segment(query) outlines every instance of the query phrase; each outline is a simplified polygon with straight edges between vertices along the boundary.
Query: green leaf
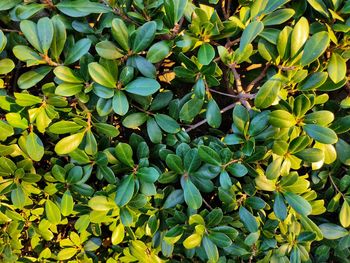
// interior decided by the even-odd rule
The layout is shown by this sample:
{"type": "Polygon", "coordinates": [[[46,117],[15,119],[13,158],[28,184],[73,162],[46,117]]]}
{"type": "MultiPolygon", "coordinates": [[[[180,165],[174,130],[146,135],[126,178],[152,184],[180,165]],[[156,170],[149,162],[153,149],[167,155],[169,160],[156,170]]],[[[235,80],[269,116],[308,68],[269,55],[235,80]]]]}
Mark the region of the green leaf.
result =
{"type": "Polygon", "coordinates": [[[349,234],[348,230],[342,227],[332,223],[324,223],[318,226],[320,228],[322,232],[324,237],[327,239],[333,240],[338,239],[345,236],[349,235],[349,234]]]}
{"type": "Polygon", "coordinates": [[[116,155],[119,160],[126,165],[130,167],[133,167],[134,163],[132,158],[133,154],[133,153],[132,149],[130,145],[126,143],[118,143],[118,144],[115,148],[116,155]]]}
{"type": "Polygon", "coordinates": [[[345,78],[346,74],[346,63],[342,56],[336,53],[333,53],[329,61],[327,68],[328,73],[331,80],[335,83],[337,83],[341,81],[345,78]]]}
{"type": "Polygon", "coordinates": [[[42,57],[35,51],[31,48],[27,46],[20,45],[16,45],[13,49],[13,52],[14,54],[19,60],[27,62],[27,65],[33,65],[43,63],[42,57]]]}
{"type": "Polygon", "coordinates": [[[175,207],[177,204],[181,204],[184,202],[184,198],[183,191],[182,189],[179,189],[175,190],[169,194],[164,203],[163,206],[164,209],[167,209],[175,207]]]}
{"type": "Polygon", "coordinates": [[[151,46],[148,51],[146,57],[149,62],[153,63],[157,63],[161,61],[169,55],[171,50],[170,45],[172,44],[167,41],[164,40],[156,43],[151,46]]]}
{"type": "Polygon", "coordinates": [[[260,88],[255,98],[254,102],[256,107],[262,109],[269,107],[276,99],[281,86],[280,80],[276,79],[270,79],[264,83],[260,88]]]}
{"type": "Polygon", "coordinates": [[[339,220],[342,226],[346,228],[350,226],[350,206],[346,199],[345,198],[339,214],[339,220]]]}
{"type": "Polygon", "coordinates": [[[247,168],[242,164],[240,163],[233,163],[227,167],[227,169],[233,176],[237,177],[241,177],[245,176],[248,172],[247,168]]]}
{"type": "Polygon", "coordinates": [[[294,154],[297,157],[305,161],[310,162],[317,162],[323,160],[324,156],[324,154],[322,150],[314,148],[309,148],[302,150],[294,154]]]}
{"type": "Polygon", "coordinates": [[[15,68],[15,64],[14,63],[11,59],[6,58],[1,60],[0,61],[0,74],[6,74],[10,72],[15,68]]]}
{"type": "Polygon", "coordinates": [[[4,141],[5,140],[10,136],[14,134],[14,130],[12,126],[1,120],[0,121],[0,141],[4,141]]]}
{"type": "Polygon", "coordinates": [[[133,176],[134,175],[127,175],[121,182],[121,183],[117,189],[115,200],[116,204],[121,207],[127,204],[131,199],[134,193],[135,182],[133,176]]]}
{"type": "Polygon", "coordinates": [[[153,21],[148,21],[150,22],[147,22],[137,29],[135,34],[136,34],[132,44],[132,48],[135,53],[137,53],[144,50],[145,49],[152,43],[155,36],[157,24],[153,21]]]}
{"type": "Polygon", "coordinates": [[[138,170],[137,175],[140,179],[140,180],[145,182],[148,183],[152,183],[156,182],[160,175],[158,171],[155,168],[151,167],[143,167],[138,170]]]}
{"type": "Polygon", "coordinates": [[[65,0],[57,4],[56,6],[58,10],[68,16],[73,17],[83,17],[87,16],[92,13],[107,13],[113,11],[107,6],[99,3],[93,2],[88,1],[90,0],[81,0],[69,1],[65,0]]]}
{"type": "Polygon", "coordinates": [[[20,89],[28,89],[32,87],[42,80],[51,70],[51,67],[46,66],[42,66],[33,70],[25,72],[19,77],[17,83],[20,89]]]}
{"type": "Polygon", "coordinates": [[[232,243],[231,239],[225,234],[223,233],[215,232],[211,232],[208,236],[211,241],[217,246],[221,248],[229,247],[232,243]]]}
{"type": "Polygon", "coordinates": [[[324,4],[323,0],[307,0],[307,1],[312,7],[314,9],[326,17],[330,17],[329,16],[326,5],[324,4]]]}
{"type": "Polygon", "coordinates": [[[68,65],[73,63],[77,61],[89,51],[91,44],[91,40],[87,38],[80,39],[80,40],[74,44],[74,46],[69,49],[68,53],[64,62],[65,65],[68,65]]]}
{"type": "Polygon", "coordinates": [[[40,40],[38,35],[37,26],[33,21],[26,20],[22,20],[20,24],[20,28],[26,38],[31,45],[37,50],[41,53],[43,53],[43,51],[40,44],[40,40]]]}
{"type": "Polygon", "coordinates": [[[279,193],[277,192],[275,195],[273,210],[276,217],[282,221],[283,221],[286,219],[287,215],[287,208],[285,204],[283,196],[279,193]]]}
{"type": "Polygon", "coordinates": [[[191,99],[184,104],[180,111],[179,116],[182,121],[189,122],[193,121],[194,118],[198,115],[202,108],[203,102],[203,100],[202,99],[194,98],[192,99],[191,99]]]}
{"type": "Polygon", "coordinates": [[[322,31],[315,34],[306,42],[301,60],[300,62],[302,66],[305,66],[311,63],[324,53],[329,44],[330,40],[328,32],[322,31]]]}
{"type": "Polygon", "coordinates": [[[91,130],[90,128],[86,133],[85,136],[85,147],[84,149],[87,154],[92,155],[92,156],[96,154],[98,150],[97,143],[97,142],[94,135],[91,130]]]}
{"type": "Polygon", "coordinates": [[[148,78],[155,79],[156,79],[157,71],[155,66],[150,62],[148,60],[141,56],[135,56],[131,59],[133,59],[133,63],[135,63],[137,70],[144,76],[148,78]]]}
{"type": "Polygon", "coordinates": [[[192,182],[188,176],[185,175],[181,177],[181,185],[183,189],[184,193],[184,197],[185,201],[190,208],[195,209],[199,209],[202,205],[202,197],[198,189],[197,188],[192,182]]]}
{"type": "Polygon", "coordinates": [[[321,143],[326,144],[333,144],[337,142],[338,140],[338,138],[336,134],[332,129],[315,124],[307,124],[303,126],[304,131],[312,138],[321,143]]]}
{"type": "Polygon", "coordinates": [[[61,210],[61,212],[63,216],[68,216],[73,212],[74,206],[74,201],[72,196],[69,190],[66,190],[63,195],[61,201],[61,206],[60,204],[61,210]]]}
{"type": "Polygon", "coordinates": [[[94,125],[98,133],[103,134],[109,137],[113,137],[111,138],[118,136],[120,132],[119,132],[118,128],[112,125],[105,123],[95,123],[94,125]]]}
{"type": "Polygon", "coordinates": [[[164,9],[166,14],[165,19],[165,21],[169,27],[173,27],[179,21],[183,15],[184,14],[187,3],[187,0],[165,0],[164,3],[164,9]]]}
{"type": "Polygon", "coordinates": [[[183,174],[184,171],[182,159],[178,156],[174,154],[168,154],[166,158],[166,163],[167,165],[170,169],[178,174],[183,174]]]}
{"type": "Polygon", "coordinates": [[[48,17],[43,17],[38,20],[37,27],[38,36],[40,41],[40,45],[42,50],[44,54],[47,54],[50,47],[53,39],[54,31],[53,25],[51,21],[48,17]]]}
{"type": "Polygon", "coordinates": [[[20,114],[12,112],[13,113],[8,113],[5,115],[6,117],[7,122],[13,127],[15,128],[26,129],[28,128],[28,122],[26,118],[22,118],[20,114]]]}
{"type": "Polygon", "coordinates": [[[37,161],[37,162],[41,160],[44,155],[44,147],[42,142],[40,138],[33,132],[31,132],[26,138],[26,149],[29,156],[32,160],[37,161]]]}
{"type": "Polygon", "coordinates": [[[221,112],[219,107],[214,99],[210,99],[207,106],[206,117],[208,123],[211,127],[215,128],[219,128],[221,124],[222,120],[221,112]]]}
{"type": "Polygon", "coordinates": [[[86,132],[82,132],[74,134],[73,134],[60,140],[56,145],[55,147],[55,151],[57,154],[62,155],[70,153],[76,149],[78,148],[78,147],[81,143],[84,137],[85,133],[86,132]]]}
{"type": "Polygon", "coordinates": [[[242,222],[246,228],[249,232],[253,233],[258,231],[258,223],[256,219],[252,214],[252,213],[248,211],[245,207],[241,206],[239,209],[239,216],[242,222]]]}
{"type": "Polygon", "coordinates": [[[101,174],[107,182],[111,184],[115,184],[116,182],[116,178],[114,173],[112,169],[107,166],[102,165],[98,167],[98,174],[101,174]]]}
{"type": "Polygon", "coordinates": [[[150,139],[153,143],[157,144],[161,143],[162,137],[162,132],[154,118],[149,118],[147,121],[147,132],[150,139]]]}
{"type": "Polygon", "coordinates": [[[116,18],[112,20],[111,26],[111,30],[113,38],[115,39],[120,46],[121,47],[126,51],[130,50],[129,49],[129,39],[128,30],[123,20],[119,19],[120,18],[116,18]]]}
{"type": "Polygon", "coordinates": [[[276,110],[270,113],[270,115],[269,122],[274,126],[280,128],[289,128],[295,125],[296,123],[296,121],[293,115],[290,113],[284,110],[276,110]]]}
{"type": "MultiPolygon", "coordinates": [[[[5,48],[7,44],[7,39],[4,33],[0,30],[0,52],[2,52],[5,48]]],[[[1,3],[0,6],[1,8],[1,3]]]]}
{"type": "Polygon", "coordinates": [[[202,242],[203,246],[209,261],[207,262],[218,262],[219,257],[219,253],[217,248],[216,246],[210,239],[207,235],[204,235],[202,242]]]}
{"type": "Polygon", "coordinates": [[[60,260],[67,260],[71,258],[77,253],[78,253],[78,249],[74,247],[67,247],[69,248],[65,248],[61,249],[57,255],[57,259],[60,260]]]}
{"type": "Polygon", "coordinates": [[[154,116],[157,123],[161,129],[168,133],[174,134],[180,131],[180,126],[174,119],[167,115],[158,113],[154,116]]]}
{"type": "MultiPolygon", "coordinates": [[[[337,155],[339,159],[342,163],[346,165],[350,165],[350,145],[345,141],[341,139],[339,139],[339,140],[336,144],[337,155]]],[[[0,124],[0,128],[1,130],[1,126],[0,124]]],[[[1,121],[0,123],[1,125],[1,121]]]]}
{"type": "Polygon", "coordinates": [[[45,203],[45,210],[46,216],[49,222],[56,225],[60,223],[61,221],[61,213],[59,208],[55,203],[48,199],[45,203]]]}
{"type": "Polygon", "coordinates": [[[93,62],[88,65],[88,69],[89,73],[93,80],[99,84],[108,88],[112,88],[112,89],[116,87],[116,83],[113,77],[107,69],[98,63],[97,62],[93,62]]]}
{"type": "Polygon", "coordinates": [[[298,213],[305,216],[311,214],[312,210],[312,207],[308,201],[302,197],[298,195],[291,192],[287,192],[283,194],[285,195],[284,196],[289,205],[298,213]]]}
{"type": "Polygon", "coordinates": [[[61,83],[63,84],[58,85],[55,91],[55,94],[58,95],[67,97],[76,95],[77,94],[81,92],[83,88],[83,84],[65,83],[61,83]]]}
{"type": "Polygon", "coordinates": [[[126,117],[122,122],[122,125],[127,128],[134,129],[138,129],[142,124],[146,122],[148,118],[147,114],[142,112],[137,112],[139,113],[134,113],[127,116],[126,117]]]}
{"type": "Polygon", "coordinates": [[[97,211],[101,211],[105,212],[116,208],[116,204],[115,204],[114,200],[111,199],[105,196],[94,196],[88,201],[88,205],[92,210],[97,211]]]}
{"type": "Polygon", "coordinates": [[[332,112],[324,110],[320,110],[320,111],[313,112],[306,115],[305,116],[303,121],[307,124],[317,124],[323,126],[325,126],[331,123],[334,119],[334,115],[332,112]]]}
{"type": "Polygon", "coordinates": [[[43,10],[45,8],[45,4],[42,4],[32,3],[28,5],[19,5],[15,10],[16,15],[17,19],[23,20],[26,19],[30,18],[35,15],[39,12],[43,10]]]}
{"type": "Polygon", "coordinates": [[[124,90],[130,93],[142,96],[148,96],[153,94],[159,90],[160,89],[160,85],[156,80],[148,78],[140,77],[139,77],[134,80],[125,86],[124,90]]]}
{"type": "Polygon", "coordinates": [[[50,126],[48,130],[53,133],[58,134],[73,133],[77,131],[83,127],[83,126],[80,125],[72,121],[63,121],[65,120],[54,123],[50,126]]]}
{"type": "Polygon", "coordinates": [[[283,8],[285,9],[280,9],[275,11],[263,18],[262,23],[263,21],[264,26],[278,25],[282,24],[291,18],[295,13],[296,12],[292,9],[288,8],[283,8]]]}
{"type": "Polygon", "coordinates": [[[11,193],[11,200],[14,207],[22,209],[24,207],[25,203],[25,194],[21,185],[19,183],[16,188],[17,189],[12,190],[11,193]]]}
{"type": "Polygon", "coordinates": [[[215,55],[215,51],[213,47],[210,44],[206,43],[202,45],[201,45],[198,51],[198,60],[202,65],[206,65],[210,64],[213,59],[214,59],[215,55]]]}
{"type": "Polygon", "coordinates": [[[113,97],[112,106],[115,113],[122,116],[126,114],[128,112],[129,108],[129,103],[127,98],[124,92],[117,90],[116,90],[114,95],[113,97]]]}
{"type": "Polygon", "coordinates": [[[125,232],[125,230],[123,224],[118,224],[120,225],[116,226],[112,233],[111,240],[112,244],[115,245],[119,244],[120,243],[124,240],[125,232]]]}
{"type": "Polygon", "coordinates": [[[81,78],[76,76],[75,72],[71,69],[69,67],[63,66],[57,66],[59,67],[55,67],[54,71],[53,71],[56,77],[65,82],[72,83],[81,84],[79,83],[84,83],[84,80],[81,78]]]}
{"type": "Polygon", "coordinates": [[[192,249],[199,246],[200,245],[202,240],[202,236],[196,233],[194,233],[186,238],[183,242],[183,246],[187,249],[192,249]]]}
{"type": "Polygon", "coordinates": [[[0,11],[8,10],[12,8],[18,4],[22,2],[22,0],[2,0],[0,4],[0,11]]]}
{"type": "Polygon", "coordinates": [[[54,32],[52,41],[50,51],[51,56],[57,61],[59,61],[60,54],[62,53],[67,37],[66,29],[64,24],[58,17],[54,17],[51,19],[53,26],[54,32]]]}
{"type": "Polygon", "coordinates": [[[296,23],[292,32],[291,39],[291,57],[293,57],[297,55],[301,50],[307,40],[309,36],[309,23],[307,19],[305,17],[301,17],[297,23],[296,23]]]}
{"type": "Polygon", "coordinates": [[[233,122],[239,131],[243,134],[245,134],[246,128],[248,126],[249,122],[249,114],[245,107],[239,104],[237,104],[234,109],[232,114],[233,118],[233,122]]]}
{"type": "Polygon", "coordinates": [[[316,89],[322,85],[324,83],[325,83],[328,77],[328,76],[327,72],[317,72],[310,74],[305,80],[298,84],[298,89],[304,91],[316,89]]]}
{"type": "Polygon", "coordinates": [[[201,159],[205,162],[213,165],[220,166],[221,164],[221,159],[217,152],[211,148],[207,146],[201,145],[198,149],[198,153],[201,159]]]}
{"type": "Polygon", "coordinates": [[[105,40],[106,41],[102,41],[96,44],[95,48],[99,56],[106,59],[113,60],[118,59],[123,57],[124,55],[121,50],[116,47],[113,43],[113,42],[105,40]]]}
{"type": "Polygon", "coordinates": [[[242,53],[248,45],[262,32],[264,28],[264,24],[262,22],[258,21],[254,21],[254,22],[249,23],[247,27],[245,28],[241,37],[239,48],[242,53]]]}

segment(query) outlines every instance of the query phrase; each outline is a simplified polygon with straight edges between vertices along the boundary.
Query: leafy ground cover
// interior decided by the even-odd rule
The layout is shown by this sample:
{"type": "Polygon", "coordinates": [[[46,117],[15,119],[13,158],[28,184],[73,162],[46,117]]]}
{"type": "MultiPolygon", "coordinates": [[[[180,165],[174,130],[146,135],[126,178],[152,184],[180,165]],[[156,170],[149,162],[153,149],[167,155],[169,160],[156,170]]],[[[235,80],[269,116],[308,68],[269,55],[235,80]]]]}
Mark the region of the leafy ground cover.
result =
{"type": "Polygon", "coordinates": [[[102,1],[84,0],[0,0],[0,262],[223,262],[350,262],[350,132],[350,92],[348,60],[350,56],[350,0],[242,0],[238,1],[224,0],[195,1],[183,0],[106,0],[102,1]]]}

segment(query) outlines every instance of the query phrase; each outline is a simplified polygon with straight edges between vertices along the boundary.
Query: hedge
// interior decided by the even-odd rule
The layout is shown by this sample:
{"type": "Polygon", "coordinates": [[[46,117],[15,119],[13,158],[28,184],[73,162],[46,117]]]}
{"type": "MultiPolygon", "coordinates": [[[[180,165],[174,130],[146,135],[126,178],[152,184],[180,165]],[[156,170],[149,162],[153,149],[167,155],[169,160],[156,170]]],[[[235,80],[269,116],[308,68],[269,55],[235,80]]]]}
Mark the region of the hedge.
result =
{"type": "Polygon", "coordinates": [[[350,262],[350,82],[348,62],[350,55],[350,0],[209,0],[201,1],[179,0],[0,0],[0,262],[221,262],[295,263],[300,262],[350,262]]]}

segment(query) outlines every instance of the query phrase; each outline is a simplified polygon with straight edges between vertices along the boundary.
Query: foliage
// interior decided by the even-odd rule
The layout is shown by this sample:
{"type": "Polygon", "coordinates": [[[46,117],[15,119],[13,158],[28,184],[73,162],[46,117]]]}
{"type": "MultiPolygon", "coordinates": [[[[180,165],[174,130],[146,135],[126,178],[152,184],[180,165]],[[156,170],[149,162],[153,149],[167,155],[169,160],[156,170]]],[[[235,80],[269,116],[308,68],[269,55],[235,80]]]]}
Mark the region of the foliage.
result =
{"type": "Polygon", "coordinates": [[[350,57],[350,0],[259,0],[221,1],[153,0],[149,1],[95,0],[0,0],[0,114],[0,262],[7,262],[273,262],[350,262],[350,115],[350,91],[348,61],[350,57]]]}

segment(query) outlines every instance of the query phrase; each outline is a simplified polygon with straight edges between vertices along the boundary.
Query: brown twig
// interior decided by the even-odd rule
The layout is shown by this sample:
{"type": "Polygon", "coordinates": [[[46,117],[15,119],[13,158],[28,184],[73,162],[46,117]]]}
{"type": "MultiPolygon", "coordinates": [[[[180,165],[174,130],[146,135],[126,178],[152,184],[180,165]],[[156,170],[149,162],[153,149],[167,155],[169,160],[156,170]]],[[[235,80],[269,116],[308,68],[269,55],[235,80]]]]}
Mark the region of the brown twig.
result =
{"type": "MultiPolygon", "coordinates": [[[[203,119],[203,120],[191,126],[184,131],[188,132],[195,129],[200,126],[206,123],[207,123],[207,119],[203,119]]],[[[220,111],[220,113],[223,113],[233,108],[234,108],[237,103],[236,101],[235,103],[233,103],[227,106],[220,111]]]]}
{"type": "Polygon", "coordinates": [[[229,18],[228,13],[227,15],[226,4],[226,0],[222,0],[221,2],[221,6],[223,14],[226,20],[229,18]]]}
{"type": "Polygon", "coordinates": [[[234,75],[237,91],[237,93],[241,93],[244,92],[242,85],[241,79],[239,74],[236,69],[236,63],[232,63],[234,64],[230,64],[229,66],[232,71],[234,75]]]}
{"type": "Polygon", "coordinates": [[[259,76],[249,83],[246,89],[247,94],[248,93],[253,89],[255,85],[263,79],[266,75],[268,69],[270,65],[270,63],[267,63],[265,67],[261,73],[260,72],[259,76]]]}
{"type": "Polygon", "coordinates": [[[218,91],[213,89],[209,89],[209,91],[215,93],[229,97],[241,99],[251,99],[255,98],[255,94],[251,94],[243,93],[235,95],[234,94],[230,94],[218,91]]]}
{"type": "Polygon", "coordinates": [[[293,70],[297,68],[297,66],[285,66],[279,65],[277,66],[280,70],[285,71],[293,70]]]}
{"type": "Polygon", "coordinates": [[[213,210],[213,209],[209,204],[203,197],[202,199],[204,204],[211,210],[213,210]]]}
{"type": "Polygon", "coordinates": [[[24,34],[20,31],[15,29],[12,29],[0,28],[1,31],[6,32],[13,32],[17,33],[21,35],[22,35],[24,34]]]}
{"type": "Polygon", "coordinates": [[[232,41],[228,41],[225,45],[225,49],[226,47],[227,49],[232,47],[234,45],[240,42],[240,38],[238,38],[232,41]]]}
{"type": "Polygon", "coordinates": [[[142,108],[134,104],[132,104],[133,107],[149,115],[153,115],[151,116],[155,115],[155,114],[149,111],[145,110],[142,108]]]}

